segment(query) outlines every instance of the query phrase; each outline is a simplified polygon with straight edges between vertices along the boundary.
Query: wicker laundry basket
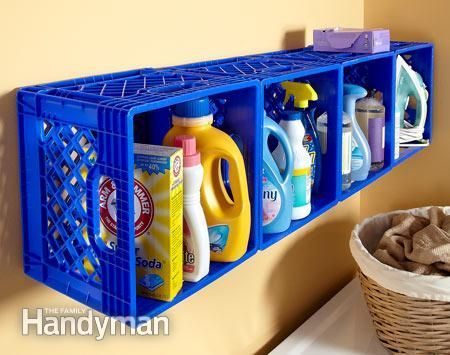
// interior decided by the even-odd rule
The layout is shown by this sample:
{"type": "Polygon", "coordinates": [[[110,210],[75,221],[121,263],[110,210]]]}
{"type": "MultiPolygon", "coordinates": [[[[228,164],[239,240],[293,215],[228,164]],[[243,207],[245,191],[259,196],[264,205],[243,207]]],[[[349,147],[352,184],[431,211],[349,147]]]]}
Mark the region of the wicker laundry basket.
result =
{"type": "MultiPolygon", "coordinates": [[[[428,216],[428,207],[404,211],[397,211],[372,217],[365,220],[353,230],[350,245],[352,254],[359,267],[359,278],[365,299],[380,341],[390,351],[394,353],[417,354],[450,354],[450,277],[440,276],[424,276],[396,269],[381,263],[371,255],[375,250],[383,234],[391,225],[392,217],[401,212],[410,212],[419,216],[428,216]]],[[[450,208],[443,207],[445,214],[450,214],[450,208]]]]}

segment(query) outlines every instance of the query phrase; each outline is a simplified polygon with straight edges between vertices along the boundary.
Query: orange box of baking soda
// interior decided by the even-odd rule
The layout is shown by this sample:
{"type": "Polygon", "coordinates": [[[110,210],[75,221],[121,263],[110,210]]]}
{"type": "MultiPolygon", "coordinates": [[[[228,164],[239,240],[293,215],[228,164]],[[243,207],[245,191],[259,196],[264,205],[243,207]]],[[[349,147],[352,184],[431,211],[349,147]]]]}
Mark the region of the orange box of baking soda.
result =
{"type": "MultiPolygon", "coordinates": [[[[170,302],[181,289],[183,280],[183,157],[182,150],[177,148],[142,144],[134,144],[134,151],[135,168],[134,173],[134,211],[137,295],[144,296],[170,302]]],[[[110,179],[104,179],[100,186],[100,213],[102,225],[102,238],[109,247],[114,249],[117,242],[117,220],[115,210],[115,189],[114,182],[110,179]]]]}

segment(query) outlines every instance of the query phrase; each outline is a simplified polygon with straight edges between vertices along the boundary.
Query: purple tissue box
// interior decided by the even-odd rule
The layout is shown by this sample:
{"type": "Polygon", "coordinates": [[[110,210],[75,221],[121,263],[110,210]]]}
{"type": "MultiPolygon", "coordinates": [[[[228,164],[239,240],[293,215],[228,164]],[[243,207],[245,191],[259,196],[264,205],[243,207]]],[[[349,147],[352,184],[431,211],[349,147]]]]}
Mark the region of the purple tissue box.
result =
{"type": "Polygon", "coordinates": [[[387,29],[357,29],[335,28],[330,28],[326,29],[317,29],[313,31],[313,37],[314,51],[337,52],[364,53],[375,53],[389,51],[390,49],[390,31],[387,29]]]}

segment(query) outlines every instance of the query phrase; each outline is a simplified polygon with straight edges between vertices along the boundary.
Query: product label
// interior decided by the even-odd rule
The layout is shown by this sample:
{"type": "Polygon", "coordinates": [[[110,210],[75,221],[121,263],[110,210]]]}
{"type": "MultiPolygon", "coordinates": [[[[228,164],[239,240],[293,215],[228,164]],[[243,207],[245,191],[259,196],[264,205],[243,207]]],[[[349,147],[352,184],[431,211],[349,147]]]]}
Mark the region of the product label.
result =
{"type": "MultiPolygon", "coordinates": [[[[117,211],[116,188],[114,181],[107,177],[101,184],[99,189],[100,211],[100,219],[104,228],[111,233],[105,241],[108,247],[115,249],[116,244],[117,226],[117,211]]],[[[153,221],[154,215],[154,206],[152,198],[149,192],[144,185],[135,179],[134,182],[134,216],[135,238],[139,237],[145,233],[150,227],[153,221]]]]}
{"type": "Polygon", "coordinates": [[[210,251],[216,253],[222,253],[224,250],[226,246],[228,239],[229,233],[229,229],[228,225],[216,225],[214,226],[208,227],[209,236],[210,244],[210,251]]]}
{"type": "Polygon", "coordinates": [[[281,195],[279,190],[269,181],[265,175],[263,175],[263,226],[270,224],[278,215],[280,211],[281,207],[281,195]]]}
{"type": "Polygon", "coordinates": [[[189,228],[186,222],[184,222],[183,239],[183,248],[184,258],[183,267],[183,271],[187,273],[191,273],[195,271],[195,258],[196,260],[193,241],[189,228]]]}
{"type": "Polygon", "coordinates": [[[368,140],[371,152],[371,160],[373,163],[380,162],[384,161],[384,148],[385,140],[384,136],[385,132],[385,121],[384,117],[374,117],[369,119],[368,124],[368,140]]]}
{"type": "Polygon", "coordinates": [[[176,179],[179,176],[182,166],[181,158],[178,156],[177,156],[174,158],[172,172],[173,170],[173,175],[176,179]]]}
{"type": "Polygon", "coordinates": [[[357,143],[355,139],[353,137],[352,142],[352,154],[351,169],[352,171],[356,171],[362,168],[363,164],[363,158],[361,150],[359,148],[357,143]]]}
{"type": "Polygon", "coordinates": [[[307,132],[304,136],[303,141],[303,145],[309,154],[311,158],[311,178],[310,176],[312,186],[314,185],[315,177],[315,167],[316,151],[315,149],[313,137],[308,133],[307,132]]]}
{"type": "Polygon", "coordinates": [[[343,132],[342,141],[342,175],[346,175],[351,173],[352,155],[352,133],[353,132],[349,131],[347,132],[343,132]]]}
{"type": "Polygon", "coordinates": [[[310,203],[311,191],[311,168],[305,168],[303,169],[295,169],[292,178],[292,182],[293,194],[294,198],[293,205],[295,207],[300,207],[306,205],[310,203]]]}

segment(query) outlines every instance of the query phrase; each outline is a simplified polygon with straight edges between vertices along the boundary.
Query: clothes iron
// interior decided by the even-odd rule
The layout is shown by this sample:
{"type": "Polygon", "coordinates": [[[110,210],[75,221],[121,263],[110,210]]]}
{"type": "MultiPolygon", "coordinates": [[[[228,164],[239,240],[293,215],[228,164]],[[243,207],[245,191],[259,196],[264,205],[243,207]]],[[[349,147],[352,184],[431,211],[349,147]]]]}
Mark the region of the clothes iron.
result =
{"type": "Polygon", "coordinates": [[[414,146],[421,145],[429,145],[428,140],[424,140],[423,136],[427,113],[427,105],[428,93],[422,78],[419,73],[415,72],[409,64],[398,54],[396,62],[396,94],[395,117],[395,158],[399,158],[400,147],[404,147],[411,146],[414,141],[414,146]],[[405,119],[405,112],[409,106],[410,97],[415,98],[415,119],[405,119]]]}

